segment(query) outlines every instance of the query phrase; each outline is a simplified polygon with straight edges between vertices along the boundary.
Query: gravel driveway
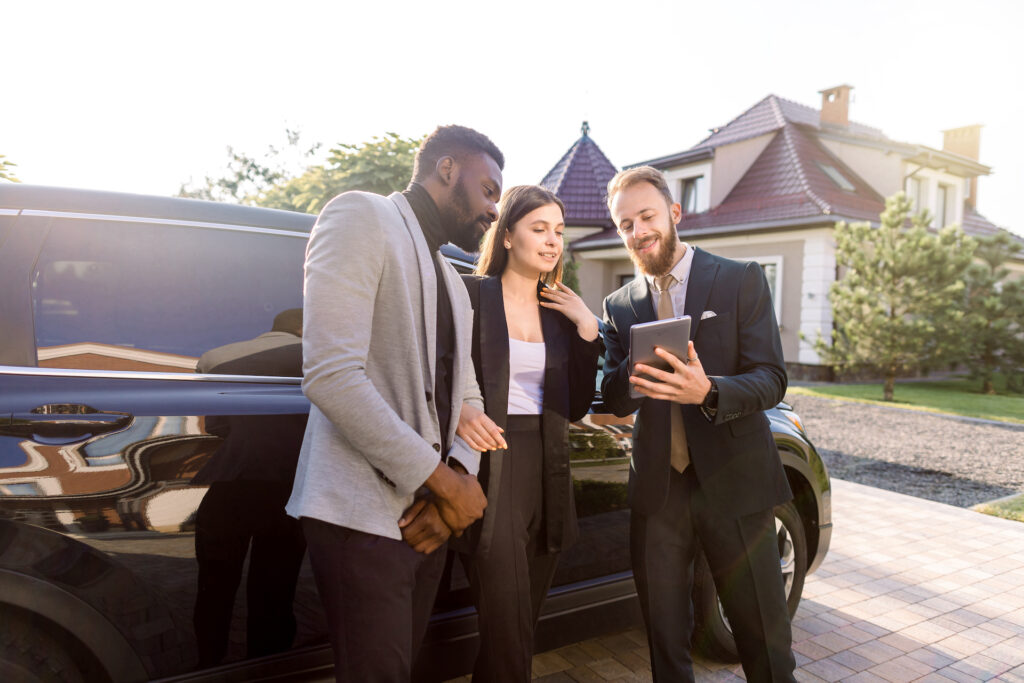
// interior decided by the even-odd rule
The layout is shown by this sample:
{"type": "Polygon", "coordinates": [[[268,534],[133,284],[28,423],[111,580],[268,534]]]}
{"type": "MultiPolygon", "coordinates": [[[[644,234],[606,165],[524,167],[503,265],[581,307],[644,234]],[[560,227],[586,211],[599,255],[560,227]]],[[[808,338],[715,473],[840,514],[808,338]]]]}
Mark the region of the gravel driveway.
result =
{"type": "Polygon", "coordinates": [[[1004,423],[991,424],[902,409],[877,406],[853,402],[790,394],[786,399],[800,416],[807,432],[833,477],[965,508],[996,498],[1024,491],[1024,425],[1004,423]]]}

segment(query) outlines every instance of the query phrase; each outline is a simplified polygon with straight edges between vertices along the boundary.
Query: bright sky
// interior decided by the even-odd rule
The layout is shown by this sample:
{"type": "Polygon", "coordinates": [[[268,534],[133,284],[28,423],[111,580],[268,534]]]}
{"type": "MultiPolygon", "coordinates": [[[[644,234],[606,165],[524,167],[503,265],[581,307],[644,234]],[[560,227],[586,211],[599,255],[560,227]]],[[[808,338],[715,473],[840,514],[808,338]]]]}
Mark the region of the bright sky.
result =
{"type": "Polygon", "coordinates": [[[300,128],[306,141],[357,143],[388,131],[418,137],[441,123],[462,123],[487,133],[506,153],[505,185],[537,182],[578,137],[582,119],[590,121],[591,135],[617,167],[686,149],[770,93],[818,108],[821,89],[844,83],[855,86],[851,119],[880,128],[892,139],[941,147],[941,129],[982,123],[981,161],[994,170],[979,182],[979,210],[992,221],[1024,235],[1024,43],[1020,35],[1024,4],[1016,0],[714,1],[477,2],[254,2],[189,1],[161,2],[0,2],[3,30],[0,147],[23,182],[172,195],[184,181],[222,170],[227,144],[254,155],[284,141],[284,128],[300,128]]]}

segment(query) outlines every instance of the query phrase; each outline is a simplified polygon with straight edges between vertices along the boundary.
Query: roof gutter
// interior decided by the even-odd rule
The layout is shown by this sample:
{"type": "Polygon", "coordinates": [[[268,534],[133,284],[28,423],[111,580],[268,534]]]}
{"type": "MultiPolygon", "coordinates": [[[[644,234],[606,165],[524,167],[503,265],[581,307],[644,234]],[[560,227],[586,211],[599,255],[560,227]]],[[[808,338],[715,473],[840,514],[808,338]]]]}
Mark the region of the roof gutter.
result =
{"type": "Polygon", "coordinates": [[[709,159],[714,157],[715,147],[701,147],[645,161],[635,163],[624,166],[623,169],[628,169],[643,166],[651,166],[656,168],[660,168],[679,165],[709,159]]]}

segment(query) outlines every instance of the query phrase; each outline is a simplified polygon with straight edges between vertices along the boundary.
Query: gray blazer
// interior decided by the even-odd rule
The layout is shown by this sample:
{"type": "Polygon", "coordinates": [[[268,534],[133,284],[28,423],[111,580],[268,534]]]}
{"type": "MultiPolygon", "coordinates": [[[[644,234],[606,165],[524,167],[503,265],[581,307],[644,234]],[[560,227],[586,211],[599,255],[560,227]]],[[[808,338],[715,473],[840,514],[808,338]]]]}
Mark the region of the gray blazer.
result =
{"type": "Polygon", "coordinates": [[[484,408],[471,360],[472,311],[467,293],[454,268],[445,262],[443,269],[454,320],[455,353],[452,382],[450,433],[442,436],[432,396],[436,361],[436,280],[430,252],[411,206],[399,192],[387,197],[361,192],[347,192],[333,199],[321,212],[310,236],[305,262],[302,390],[312,403],[287,512],[294,517],[310,517],[372,534],[401,539],[397,521],[443,456],[456,458],[472,475],[478,472],[480,455],[454,434],[463,400],[484,408]]]}

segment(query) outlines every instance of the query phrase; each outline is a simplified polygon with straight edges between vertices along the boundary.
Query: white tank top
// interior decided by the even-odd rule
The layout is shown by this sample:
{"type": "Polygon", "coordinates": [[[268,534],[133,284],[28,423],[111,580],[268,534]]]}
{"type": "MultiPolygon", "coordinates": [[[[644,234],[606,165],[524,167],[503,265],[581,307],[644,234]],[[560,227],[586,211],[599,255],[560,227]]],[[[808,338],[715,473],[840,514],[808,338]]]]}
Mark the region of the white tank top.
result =
{"type": "Polygon", "coordinates": [[[507,415],[538,415],[542,413],[543,383],[545,360],[545,342],[526,342],[509,337],[509,386],[507,415]]]}

